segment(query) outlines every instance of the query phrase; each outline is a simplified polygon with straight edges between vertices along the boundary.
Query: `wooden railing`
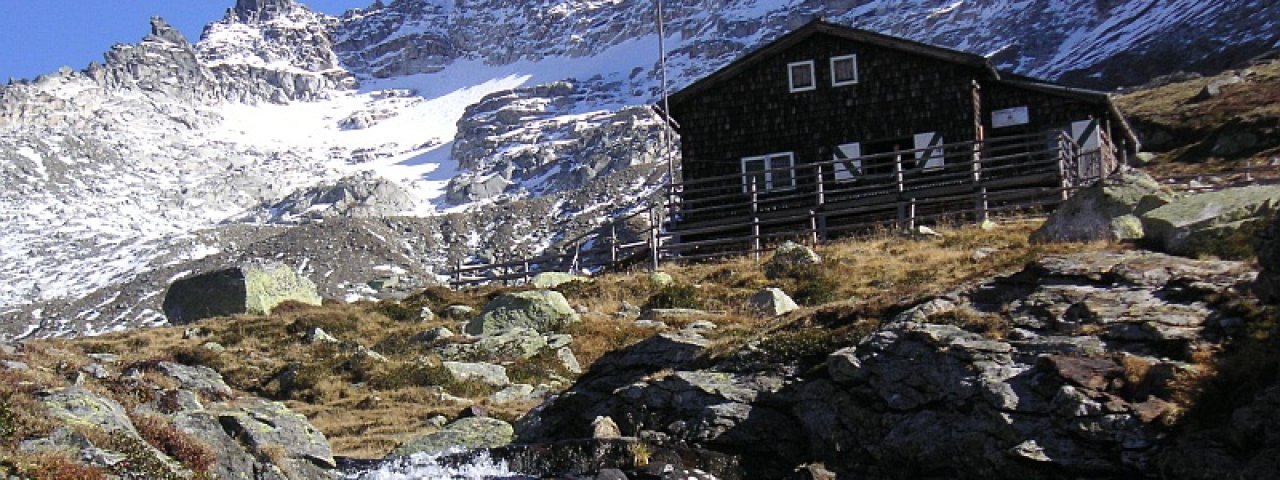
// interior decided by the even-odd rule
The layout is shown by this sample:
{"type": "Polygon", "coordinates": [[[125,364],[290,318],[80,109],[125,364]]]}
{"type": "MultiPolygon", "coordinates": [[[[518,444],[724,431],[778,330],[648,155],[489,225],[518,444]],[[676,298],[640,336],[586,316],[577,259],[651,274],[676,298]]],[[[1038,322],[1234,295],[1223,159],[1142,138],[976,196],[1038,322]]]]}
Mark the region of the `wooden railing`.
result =
{"type": "MultiPolygon", "coordinates": [[[[673,183],[633,208],[637,211],[563,242],[555,252],[516,261],[456,265],[448,274],[454,286],[495,282],[522,283],[542,271],[590,272],[627,265],[644,265],[655,270],[662,261],[695,261],[717,257],[764,254],[770,245],[788,239],[814,244],[850,234],[876,229],[914,230],[917,226],[949,220],[974,221],[1043,215],[1073,193],[1110,173],[1104,168],[1106,152],[1083,152],[1066,136],[1025,135],[943,145],[943,166],[925,171],[909,167],[919,149],[862,156],[863,174],[850,181],[837,181],[834,176],[835,160],[798,165],[788,169],[774,169],[794,175],[796,185],[786,190],[768,192],[748,180],[744,192],[741,173],[673,183]],[[622,224],[642,218],[644,225],[629,242],[618,240],[622,224]]],[[[1229,181],[1195,183],[1196,176],[1158,176],[1160,182],[1187,190],[1208,190],[1248,184],[1280,184],[1280,165],[1220,172],[1229,181]]]]}

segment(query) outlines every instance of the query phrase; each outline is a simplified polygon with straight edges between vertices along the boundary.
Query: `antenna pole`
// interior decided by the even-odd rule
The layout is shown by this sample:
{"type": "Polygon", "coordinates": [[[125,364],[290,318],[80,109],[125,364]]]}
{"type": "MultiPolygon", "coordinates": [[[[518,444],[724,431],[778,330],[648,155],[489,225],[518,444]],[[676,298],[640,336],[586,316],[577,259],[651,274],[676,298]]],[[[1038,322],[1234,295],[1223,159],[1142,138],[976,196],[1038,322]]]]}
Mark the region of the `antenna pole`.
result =
{"type": "Polygon", "coordinates": [[[662,0],[656,0],[656,10],[657,26],[660,55],[660,76],[663,106],[664,126],[662,134],[665,153],[668,168],[669,184],[675,183],[673,159],[671,153],[670,130],[670,113],[668,95],[668,85],[666,59],[665,32],[662,0]]]}

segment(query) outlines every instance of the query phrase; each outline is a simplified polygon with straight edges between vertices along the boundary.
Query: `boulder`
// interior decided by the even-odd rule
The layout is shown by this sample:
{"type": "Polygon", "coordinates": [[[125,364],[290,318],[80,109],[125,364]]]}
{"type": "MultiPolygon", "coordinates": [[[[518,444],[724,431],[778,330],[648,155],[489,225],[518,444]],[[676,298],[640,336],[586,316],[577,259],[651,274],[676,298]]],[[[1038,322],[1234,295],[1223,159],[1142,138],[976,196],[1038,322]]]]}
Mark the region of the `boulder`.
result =
{"type": "Polygon", "coordinates": [[[1262,229],[1275,211],[1280,198],[1280,186],[1251,186],[1196,194],[1183,197],[1173,202],[1142,214],[1141,219],[1147,240],[1169,253],[1187,256],[1213,255],[1225,258],[1244,258],[1253,254],[1253,238],[1262,229]]]}
{"type": "Polygon", "coordinates": [[[1175,200],[1174,195],[1145,173],[1135,170],[1123,170],[1117,174],[1102,180],[1078,192],[1059,206],[1040,228],[1031,235],[1032,242],[1070,242],[1138,240],[1144,238],[1143,225],[1137,216],[1175,200]]]}
{"type": "Polygon", "coordinates": [[[536,288],[543,289],[551,289],[566,283],[577,281],[589,281],[587,278],[567,273],[559,272],[544,272],[536,275],[530,281],[530,285],[536,288]]]}
{"type": "Polygon", "coordinates": [[[648,275],[648,280],[650,284],[659,288],[669,286],[673,284],[674,280],[671,275],[665,272],[659,272],[653,272],[648,275]]]}
{"type": "Polygon", "coordinates": [[[438,454],[456,448],[470,449],[493,448],[509,444],[514,436],[514,429],[509,423],[496,419],[484,417],[469,417],[455,421],[436,432],[411,439],[398,446],[391,454],[397,456],[405,456],[422,453],[429,454],[438,454]]]}
{"type": "Polygon", "coordinates": [[[163,304],[163,309],[169,322],[175,324],[184,324],[207,318],[240,314],[267,315],[276,306],[287,300],[318,306],[322,303],[314,283],[305,277],[299,275],[287,265],[266,262],[262,263],[248,263],[237,267],[201,274],[176,281],[168,289],[163,304]]]}
{"type": "Polygon", "coordinates": [[[489,385],[499,387],[505,386],[511,383],[503,366],[485,363],[458,362],[445,361],[442,366],[458,381],[477,381],[489,385]]]}
{"type": "Polygon", "coordinates": [[[175,380],[182,389],[194,391],[209,398],[219,399],[232,397],[233,393],[232,389],[226,384],[220,374],[208,367],[202,366],[191,366],[168,362],[160,362],[157,366],[157,370],[162,374],[175,380]]]}
{"type": "Polygon", "coordinates": [[[206,410],[181,412],[174,417],[174,424],[178,429],[199,439],[211,448],[217,460],[213,472],[217,478],[241,478],[242,472],[258,472],[258,478],[338,478],[334,470],[337,465],[324,434],[311,425],[304,416],[291,411],[281,403],[254,398],[242,398],[228,403],[215,405],[206,410]]]}
{"type": "Polygon", "coordinates": [[[445,308],[443,315],[447,318],[457,320],[464,320],[470,317],[474,312],[474,308],[464,305],[450,305],[445,308]]]}
{"type": "Polygon", "coordinates": [[[468,361],[482,359],[526,359],[534,356],[549,346],[545,337],[531,328],[517,327],[494,334],[481,337],[473,343],[464,343],[448,344],[436,349],[443,359],[454,361],[468,361]]]}
{"type": "Polygon", "coordinates": [[[766,288],[761,290],[748,299],[748,304],[752,310],[766,316],[781,316],[800,308],[783,290],[776,288],[766,288]]]}
{"type": "Polygon", "coordinates": [[[774,279],[789,275],[797,270],[822,263],[822,259],[812,248],[792,242],[787,241],[775,249],[773,256],[763,267],[766,278],[774,279]]]}
{"type": "Polygon", "coordinates": [[[489,302],[477,316],[467,324],[465,331],[472,335],[489,334],[517,327],[527,327],[542,333],[552,333],[569,324],[577,322],[581,319],[561,293],[549,290],[536,290],[501,295],[489,302]]]}

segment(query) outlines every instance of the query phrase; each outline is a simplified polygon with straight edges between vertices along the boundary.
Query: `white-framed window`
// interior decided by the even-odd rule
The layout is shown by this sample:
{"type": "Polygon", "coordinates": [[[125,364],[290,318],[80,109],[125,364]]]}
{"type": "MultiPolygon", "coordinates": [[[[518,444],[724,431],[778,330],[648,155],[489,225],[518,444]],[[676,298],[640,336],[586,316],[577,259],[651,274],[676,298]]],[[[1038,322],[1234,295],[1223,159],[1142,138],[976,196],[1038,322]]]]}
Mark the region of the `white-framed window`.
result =
{"type": "Polygon", "coordinates": [[[849,55],[839,56],[831,58],[831,68],[832,86],[836,87],[841,86],[856,84],[858,83],[858,76],[857,57],[854,53],[849,55]]]}
{"type": "Polygon", "coordinates": [[[791,93],[816,90],[816,79],[814,62],[811,60],[788,64],[788,69],[789,89],[791,93]]]}
{"type": "Polygon", "coordinates": [[[742,158],[741,162],[743,178],[743,193],[749,193],[754,182],[756,192],[790,189],[795,187],[794,164],[794,156],[792,152],[784,152],[760,156],[742,158]]]}

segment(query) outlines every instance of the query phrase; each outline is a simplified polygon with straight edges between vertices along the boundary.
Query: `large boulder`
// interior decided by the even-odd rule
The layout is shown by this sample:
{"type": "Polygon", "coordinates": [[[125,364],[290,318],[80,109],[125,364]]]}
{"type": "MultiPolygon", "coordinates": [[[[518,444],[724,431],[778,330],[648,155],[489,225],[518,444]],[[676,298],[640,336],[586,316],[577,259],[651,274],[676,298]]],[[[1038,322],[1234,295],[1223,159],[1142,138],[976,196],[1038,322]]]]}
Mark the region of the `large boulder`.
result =
{"type": "Polygon", "coordinates": [[[500,447],[509,444],[514,436],[514,429],[508,422],[486,417],[468,417],[457,420],[439,431],[405,441],[391,453],[398,456],[406,456],[418,453],[435,454],[458,448],[471,449],[500,447]]]}
{"type": "Polygon", "coordinates": [[[1188,256],[1211,255],[1227,258],[1243,258],[1253,255],[1252,246],[1254,237],[1265,225],[1275,211],[1280,198],[1280,186],[1252,186],[1190,195],[1140,215],[1147,240],[1169,253],[1188,256]]]}
{"type": "Polygon", "coordinates": [[[812,249],[806,246],[788,241],[776,248],[773,256],[763,267],[766,278],[774,279],[788,275],[800,269],[815,265],[821,264],[822,258],[812,249]]]}
{"type": "Polygon", "coordinates": [[[538,274],[531,279],[530,285],[536,288],[543,289],[551,289],[570,282],[577,281],[587,281],[588,278],[562,272],[544,272],[538,274]]]}
{"type": "Polygon", "coordinates": [[[554,332],[569,324],[577,322],[581,319],[561,293],[548,290],[536,290],[501,295],[488,303],[476,318],[470,321],[465,328],[466,333],[475,335],[495,333],[509,329],[520,327],[530,328],[543,333],[554,332]]]}
{"type": "Polygon", "coordinates": [[[274,479],[335,478],[336,463],[325,435],[311,425],[304,416],[290,410],[282,404],[255,398],[242,398],[231,402],[213,405],[206,410],[183,411],[175,415],[174,424],[178,429],[198,439],[210,447],[216,459],[213,472],[219,478],[241,478],[244,472],[256,472],[255,478],[274,479]]]}
{"type": "Polygon", "coordinates": [[[749,298],[748,302],[752,310],[767,316],[778,316],[787,314],[800,308],[783,290],[776,288],[766,288],[759,291],[749,298]]]}
{"type": "Polygon", "coordinates": [[[269,314],[274,307],[287,300],[313,305],[320,305],[322,300],[316,290],[316,285],[286,265],[275,263],[266,262],[262,263],[249,263],[239,266],[189,277],[174,282],[169,288],[163,304],[163,311],[171,324],[184,324],[207,318],[240,314],[269,314]]]}
{"type": "Polygon", "coordinates": [[[1116,175],[1106,178],[1080,191],[1058,207],[1045,223],[1032,236],[1032,241],[1043,242],[1124,241],[1144,238],[1143,224],[1138,217],[1146,212],[1169,203],[1175,199],[1175,195],[1146,174],[1136,170],[1123,170],[1116,175]]]}

